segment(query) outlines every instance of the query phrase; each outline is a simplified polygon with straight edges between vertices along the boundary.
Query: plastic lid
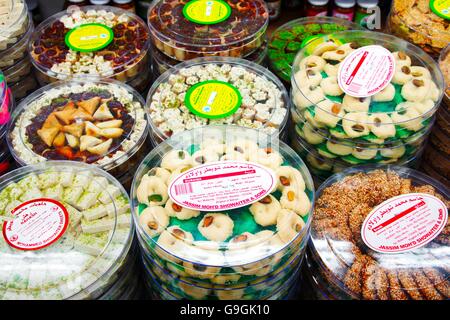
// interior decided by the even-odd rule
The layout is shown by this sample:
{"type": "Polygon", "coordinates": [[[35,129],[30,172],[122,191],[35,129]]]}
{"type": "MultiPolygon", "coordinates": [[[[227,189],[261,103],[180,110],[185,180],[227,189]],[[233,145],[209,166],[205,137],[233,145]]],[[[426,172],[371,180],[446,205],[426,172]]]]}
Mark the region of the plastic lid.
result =
{"type": "Polygon", "coordinates": [[[313,40],[299,52],[295,58],[291,80],[293,89],[293,102],[301,112],[312,112],[316,120],[326,127],[336,127],[343,128],[346,134],[352,137],[364,136],[377,127],[385,128],[397,125],[416,131],[422,128],[421,121],[433,115],[438,107],[443,95],[443,78],[436,62],[419,48],[391,35],[366,31],[345,31],[313,40]],[[377,63],[378,69],[369,68],[370,63],[377,63]],[[370,70],[367,72],[358,72],[361,70],[370,70]],[[373,83],[382,85],[376,87],[373,83]],[[360,58],[367,55],[369,58],[360,58]],[[356,62],[361,61],[361,66],[356,62]]]}
{"type": "Polygon", "coordinates": [[[445,186],[416,171],[401,167],[379,167],[369,166],[348,169],[329,178],[318,190],[311,235],[313,257],[319,261],[327,280],[354,298],[371,299],[448,299],[448,225],[447,218],[450,193],[445,186]]]}
{"type": "MultiPolygon", "coordinates": [[[[286,145],[260,131],[233,126],[208,126],[195,129],[176,135],[156,147],[144,160],[137,171],[131,191],[135,223],[140,235],[156,253],[164,259],[178,263],[182,261],[209,266],[240,266],[265,259],[282,252],[293,243],[302,242],[311,219],[310,211],[313,200],[313,184],[310,176],[300,158],[286,145]],[[245,183],[252,190],[250,193],[233,189],[234,194],[223,197],[218,208],[210,200],[201,198],[207,195],[213,199],[219,196],[220,189],[218,185],[228,177],[231,169],[235,172],[248,172],[249,178],[245,183]],[[193,189],[205,187],[202,181],[211,181],[214,188],[209,192],[199,193],[193,189]],[[189,182],[178,184],[188,174],[198,175],[200,184],[189,182]],[[284,185],[279,185],[275,191],[276,176],[272,172],[283,174],[282,178],[284,185]],[[259,216],[258,211],[270,210],[271,214],[267,216],[268,220],[263,220],[265,215],[259,216]],[[276,229],[276,216],[280,210],[283,216],[276,229]],[[260,190],[257,195],[250,200],[246,198],[256,190],[260,190]],[[260,179],[262,184],[255,189],[251,186],[260,179]],[[285,208],[290,208],[294,211],[282,211],[279,199],[285,208]],[[207,175],[210,169],[215,171],[215,175],[207,175]],[[290,201],[297,201],[295,206],[290,206],[290,201]],[[181,200],[184,195],[192,200],[181,200]],[[238,170],[245,167],[249,170],[238,170]]],[[[241,180],[246,178],[235,178],[241,180]]]]}
{"type": "Polygon", "coordinates": [[[269,59],[271,68],[283,81],[290,82],[292,66],[296,55],[299,50],[316,37],[345,30],[362,30],[361,26],[345,19],[333,17],[306,17],[290,21],[276,29],[272,34],[269,44],[269,59]]]}
{"type": "Polygon", "coordinates": [[[142,145],[147,135],[147,125],[143,105],[143,101],[139,94],[130,87],[117,81],[107,79],[93,82],[77,80],[63,81],[48,85],[36,91],[21,102],[13,114],[8,136],[8,144],[15,159],[22,165],[36,163],[47,160],[71,160],[96,164],[106,170],[110,170],[130,158],[142,145]]]}
{"type": "Polygon", "coordinates": [[[378,0],[357,0],[358,7],[359,6],[367,9],[372,8],[377,6],[379,2],[378,0]]]}
{"type": "Polygon", "coordinates": [[[64,79],[72,75],[78,75],[98,77],[109,77],[129,69],[145,57],[149,48],[149,31],[143,20],[136,15],[128,11],[108,6],[86,6],[80,7],[74,6],[51,17],[40,24],[33,35],[29,47],[33,63],[40,71],[54,77],[64,79]],[[87,32],[91,37],[86,38],[82,35],[87,32]]]}
{"type": "Polygon", "coordinates": [[[356,2],[356,0],[335,0],[334,3],[335,5],[340,7],[343,8],[351,8],[355,6],[356,2]]]}
{"type": "Polygon", "coordinates": [[[148,23],[151,31],[162,41],[170,41],[189,50],[207,53],[225,51],[236,45],[242,46],[253,41],[258,36],[264,32],[268,24],[269,18],[268,10],[263,0],[239,0],[235,1],[227,0],[222,1],[214,0],[209,10],[210,4],[203,0],[186,1],[164,0],[154,1],[149,10],[148,23]]]}
{"type": "Polygon", "coordinates": [[[328,4],[329,0],[308,0],[309,3],[316,6],[323,6],[328,4]]]}
{"type": "Polygon", "coordinates": [[[133,233],[130,214],[129,199],[125,190],[113,177],[101,170],[89,165],[67,161],[50,161],[38,165],[22,167],[3,176],[0,186],[1,219],[8,219],[3,224],[3,233],[0,240],[0,264],[3,271],[0,281],[0,297],[4,299],[67,299],[96,298],[108,285],[108,281],[120,266],[129,250],[133,233]],[[19,226],[18,219],[23,219],[19,226]]]}
{"type": "Polygon", "coordinates": [[[161,142],[173,134],[208,124],[234,124],[246,127],[261,129],[265,132],[271,134],[276,134],[284,128],[288,117],[288,95],[284,87],[277,77],[266,69],[254,63],[242,59],[232,58],[212,57],[208,58],[198,58],[179,64],[162,75],[155,81],[148,94],[146,110],[154,133],[161,142]],[[217,95],[217,91],[225,94],[217,95]]]}

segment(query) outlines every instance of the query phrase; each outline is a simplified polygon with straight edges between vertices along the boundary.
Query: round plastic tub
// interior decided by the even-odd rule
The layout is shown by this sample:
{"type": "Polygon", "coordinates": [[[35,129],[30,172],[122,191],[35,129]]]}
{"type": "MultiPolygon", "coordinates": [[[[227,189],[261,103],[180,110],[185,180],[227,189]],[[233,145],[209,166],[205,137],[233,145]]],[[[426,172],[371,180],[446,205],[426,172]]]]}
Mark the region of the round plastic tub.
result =
{"type": "Polygon", "coordinates": [[[396,141],[400,137],[404,139],[423,129],[427,120],[434,115],[442,98],[444,88],[442,75],[435,61],[420,49],[398,38],[385,34],[366,31],[346,31],[320,38],[311,42],[299,52],[294,63],[292,79],[292,100],[301,117],[309,120],[312,125],[337,138],[350,140],[357,143],[362,140],[375,141],[379,144],[396,141]],[[374,70],[369,63],[375,63],[379,69],[375,72],[358,71],[359,63],[364,70],[374,70]]]}
{"type": "Polygon", "coordinates": [[[95,299],[112,285],[111,280],[115,281],[116,275],[126,261],[134,233],[128,195],[118,182],[110,175],[94,166],[70,161],[50,161],[35,165],[19,168],[3,176],[0,185],[1,218],[6,221],[5,231],[0,240],[0,265],[4,271],[1,276],[0,299],[95,299]],[[25,216],[31,217],[26,222],[28,228],[22,228],[13,223],[25,216]],[[37,222],[42,229],[38,235],[28,233],[36,227],[37,222]],[[31,209],[38,217],[27,215],[31,209]]]}
{"type": "Polygon", "coordinates": [[[29,57],[24,57],[23,59],[19,61],[15,64],[3,70],[3,73],[9,86],[10,86],[20,81],[28,76],[29,76],[33,69],[32,70],[32,65],[30,60],[29,57]]]}
{"type": "Polygon", "coordinates": [[[170,57],[179,61],[183,61],[206,56],[244,57],[250,54],[263,44],[269,20],[268,10],[263,0],[240,0],[234,1],[228,0],[220,1],[216,0],[208,2],[204,0],[192,1],[159,0],[153,2],[149,9],[148,20],[152,41],[156,48],[170,57]]]}
{"type": "Polygon", "coordinates": [[[174,134],[198,127],[210,124],[231,124],[258,129],[266,133],[276,135],[283,131],[289,115],[289,97],[283,85],[276,76],[266,69],[243,59],[231,58],[211,57],[209,58],[200,58],[179,64],[162,75],[155,81],[148,94],[146,108],[153,139],[157,144],[174,134]]]}
{"type": "MultiPolygon", "coordinates": [[[[310,212],[313,202],[313,182],[303,162],[287,145],[259,131],[233,126],[209,126],[188,131],[174,136],[156,147],[144,160],[136,173],[131,192],[135,222],[143,254],[149,256],[163,267],[195,279],[196,283],[202,282],[212,284],[211,279],[222,285],[246,283],[263,277],[280,268],[286,260],[303,252],[308,238],[308,228],[311,218],[310,212]],[[262,169],[277,172],[284,185],[267,187],[264,194],[260,193],[264,199],[249,201],[224,203],[222,207],[230,209],[210,208],[207,204],[204,211],[189,209],[174,202],[174,195],[168,197],[168,183],[181,178],[179,174],[204,170],[217,165],[226,168],[230,166],[258,166],[262,169]],[[276,207],[267,221],[261,221],[258,213],[266,204],[276,207]],[[208,233],[215,228],[217,223],[220,227],[215,235],[208,233]],[[293,223],[296,227],[291,231],[293,223]],[[176,163],[171,163],[173,157],[176,163]],[[289,235],[284,233],[290,230],[289,235]],[[293,208],[288,210],[281,208],[293,208]]],[[[222,169],[216,173],[221,179],[216,183],[222,183],[222,169]]],[[[274,181],[267,177],[267,182],[274,181]]],[[[236,184],[242,179],[236,179],[236,184]]]]}
{"type": "Polygon", "coordinates": [[[317,198],[311,232],[310,251],[308,261],[314,263],[310,271],[321,280],[339,299],[398,300],[448,299],[450,295],[448,273],[448,201],[450,194],[448,188],[427,176],[414,170],[402,167],[390,166],[365,166],[348,169],[329,178],[317,191],[317,198]]]}
{"type": "Polygon", "coordinates": [[[33,28],[33,23],[30,15],[29,15],[26,2],[22,0],[7,0],[2,3],[2,14],[0,19],[0,23],[2,27],[0,31],[0,55],[1,59],[0,66],[1,68],[13,64],[13,60],[19,59],[26,54],[26,46],[33,28]]]}
{"type": "MultiPolygon", "coordinates": [[[[448,17],[444,18],[439,16],[432,11],[430,5],[430,1],[404,0],[394,0],[392,4],[391,11],[387,21],[387,28],[390,33],[406,40],[420,47],[434,57],[438,57],[441,50],[447,46],[450,41],[450,30],[448,26],[448,17]]],[[[439,1],[434,2],[439,4],[439,1]]]]}
{"type": "MultiPolygon", "coordinates": [[[[153,47],[152,50],[152,64],[155,75],[159,76],[168,70],[180,63],[180,62],[167,56],[158,50],[157,48],[153,47]]],[[[268,49],[267,41],[265,41],[260,48],[259,48],[251,54],[244,58],[247,60],[262,66],[266,66],[266,60],[268,49]]]]}
{"type": "Polygon", "coordinates": [[[290,83],[292,66],[297,52],[309,42],[320,36],[332,33],[348,30],[362,30],[362,27],[357,24],[344,19],[332,17],[306,17],[290,21],[276,29],[273,33],[269,42],[269,62],[271,70],[286,83],[290,83]]]}
{"type": "Polygon", "coordinates": [[[355,147],[351,148],[337,144],[332,147],[352,150],[352,154],[345,156],[341,156],[334,154],[327,149],[328,142],[317,145],[312,145],[299,136],[292,139],[291,146],[304,160],[313,176],[321,183],[333,174],[356,165],[383,164],[399,165],[412,168],[416,168],[419,164],[426,145],[426,139],[429,132],[422,138],[407,145],[394,146],[390,148],[371,148],[355,147]],[[366,155],[374,156],[370,159],[360,159],[366,155]]]}
{"type": "Polygon", "coordinates": [[[147,153],[144,147],[146,139],[148,135],[146,117],[143,107],[144,102],[138,93],[130,87],[120,82],[109,79],[99,81],[79,80],[63,81],[48,85],[36,91],[21,102],[13,113],[11,122],[8,129],[8,144],[12,154],[17,162],[21,165],[32,164],[47,160],[73,160],[97,165],[115,176],[119,177],[139,163],[147,153]]]}
{"type": "Polygon", "coordinates": [[[147,54],[150,46],[149,31],[143,20],[136,15],[125,10],[107,6],[87,6],[81,7],[71,6],[68,10],[59,13],[47,19],[38,26],[32,36],[29,46],[29,51],[34,65],[37,70],[37,77],[42,84],[70,78],[114,78],[123,82],[129,82],[143,73],[148,72],[148,58],[147,54]],[[91,43],[89,39],[96,36],[106,40],[91,43]],[[85,33],[92,36],[86,41],[82,36],[85,33]]]}
{"type": "Polygon", "coordinates": [[[15,83],[12,83],[9,87],[14,97],[16,102],[20,102],[20,100],[24,98],[29,94],[34,91],[38,88],[38,83],[34,74],[32,71],[29,75],[23,78],[19,81],[15,83]]]}

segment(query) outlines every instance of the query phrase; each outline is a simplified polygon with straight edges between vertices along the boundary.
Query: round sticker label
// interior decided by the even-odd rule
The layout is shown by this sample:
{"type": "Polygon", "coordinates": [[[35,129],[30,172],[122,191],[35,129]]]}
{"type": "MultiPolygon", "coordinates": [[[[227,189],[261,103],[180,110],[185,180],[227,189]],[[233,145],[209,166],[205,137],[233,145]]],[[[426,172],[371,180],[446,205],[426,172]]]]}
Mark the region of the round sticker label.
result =
{"type": "Polygon", "coordinates": [[[49,246],[55,242],[63,235],[67,228],[69,220],[68,211],[61,203],[52,199],[42,198],[29,201],[22,204],[17,207],[11,212],[14,219],[3,223],[3,237],[10,246],[20,250],[38,250],[49,246]]]}
{"type": "Polygon", "coordinates": [[[443,229],[447,223],[448,215],[447,208],[443,202],[437,198],[427,194],[413,193],[394,197],[384,202],[371,211],[363,223],[361,230],[361,236],[366,245],[377,252],[386,253],[402,253],[425,245],[434,239],[443,229]]]}
{"type": "Polygon", "coordinates": [[[187,92],[185,98],[185,104],[191,112],[203,118],[214,119],[224,118],[233,114],[238,110],[241,105],[242,99],[240,92],[237,88],[226,82],[211,80],[198,83],[191,87],[187,92]]]}
{"type": "Polygon", "coordinates": [[[430,3],[430,7],[433,12],[440,17],[445,19],[450,20],[450,0],[431,0],[430,3]]]}
{"type": "Polygon", "coordinates": [[[389,84],[393,77],[395,70],[395,60],[391,52],[383,47],[378,45],[372,45],[360,48],[349,54],[340,65],[338,72],[338,83],[342,90],[347,94],[354,97],[369,97],[383,90],[389,84]]]}
{"type": "Polygon", "coordinates": [[[84,52],[90,52],[99,50],[104,48],[110,44],[114,38],[114,34],[111,28],[105,25],[97,23],[87,23],[89,24],[84,24],[72,29],[66,34],[65,38],[65,42],[67,46],[71,49],[75,51],[84,52]]]}
{"type": "Polygon", "coordinates": [[[247,162],[228,161],[224,162],[216,162],[200,166],[189,170],[180,175],[169,185],[168,192],[170,197],[174,202],[183,207],[195,210],[206,211],[216,211],[229,210],[245,206],[255,202],[265,197],[274,187],[276,182],[276,178],[275,174],[272,170],[255,163],[247,162]]]}
{"type": "Polygon", "coordinates": [[[231,8],[228,3],[222,0],[192,0],[186,4],[183,8],[183,16],[190,21],[195,23],[208,25],[212,24],[216,24],[224,21],[230,17],[231,13],[231,8]]]}

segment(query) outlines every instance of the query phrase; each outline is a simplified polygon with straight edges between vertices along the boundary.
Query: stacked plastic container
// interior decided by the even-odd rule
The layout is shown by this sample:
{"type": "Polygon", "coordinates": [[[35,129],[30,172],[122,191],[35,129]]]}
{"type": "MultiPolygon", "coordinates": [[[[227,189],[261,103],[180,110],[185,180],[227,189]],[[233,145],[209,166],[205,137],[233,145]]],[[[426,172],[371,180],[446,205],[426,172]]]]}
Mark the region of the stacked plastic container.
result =
{"type": "Polygon", "coordinates": [[[70,78],[87,79],[112,78],[126,83],[142,93],[151,81],[148,57],[148,52],[150,45],[149,31],[144,21],[136,15],[128,11],[108,6],[71,6],[67,10],[51,16],[39,25],[33,34],[28,49],[40,83],[45,84],[70,78]],[[90,37],[84,37],[85,33],[90,37]]]}
{"type": "Polygon", "coordinates": [[[104,171],[90,165],[68,161],[50,161],[35,165],[19,168],[3,176],[0,185],[0,217],[4,222],[4,234],[0,240],[0,265],[3,271],[0,280],[0,298],[6,300],[29,299],[95,299],[110,296],[118,298],[122,296],[120,290],[113,289],[125,284],[123,277],[133,272],[136,259],[135,248],[131,250],[134,233],[134,229],[130,212],[130,204],[128,195],[118,181],[104,171]]]}
{"type": "Polygon", "coordinates": [[[264,64],[267,53],[267,42],[266,31],[269,20],[268,8],[263,0],[213,1],[191,1],[159,0],[153,2],[148,11],[148,21],[152,42],[153,60],[152,58],[153,71],[158,75],[180,62],[200,57],[215,56],[244,58],[256,63],[264,64]]]}
{"type": "MultiPolygon", "coordinates": [[[[321,180],[342,169],[354,165],[374,163],[414,166],[422,153],[427,138],[435,121],[435,113],[440,104],[444,90],[443,77],[436,62],[422,50],[400,39],[389,35],[365,31],[346,31],[322,37],[312,41],[299,52],[294,62],[291,95],[293,106],[291,113],[294,124],[291,136],[294,148],[301,154],[305,154],[307,163],[316,176],[321,180]],[[384,69],[372,74],[374,82],[384,80],[383,86],[372,94],[364,91],[365,86],[350,86],[343,80],[354,63],[356,75],[359,69],[356,62],[368,65],[372,60],[365,61],[366,55],[371,59],[375,57],[386,57],[382,62],[373,62],[377,67],[384,65],[384,69]]],[[[363,78],[367,74],[362,71],[358,75],[363,78]]]]}
{"type": "Polygon", "coordinates": [[[8,86],[5,78],[0,71],[0,175],[4,174],[12,168],[14,162],[9,151],[6,140],[7,128],[11,118],[11,113],[14,108],[15,103],[14,102],[11,91],[8,86]]]}
{"type": "Polygon", "coordinates": [[[430,177],[409,168],[393,166],[364,166],[347,169],[329,178],[317,191],[311,234],[311,239],[306,258],[306,278],[312,287],[315,299],[338,300],[358,299],[371,300],[448,300],[450,296],[448,266],[448,210],[450,193],[447,187],[430,177]]]}
{"type": "Polygon", "coordinates": [[[156,299],[287,299],[296,284],[309,235],[309,227],[312,217],[311,212],[314,200],[314,189],[311,177],[306,167],[296,153],[283,143],[260,131],[232,126],[209,126],[177,134],[155,148],[138,168],[131,192],[133,212],[144,268],[145,283],[156,299]],[[189,176],[196,177],[196,181],[208,181],[209,189],[203,193],[200,189],[204,184],[177,183],[189,176]],[[245,190],[242,184],[253,183],[254,173],[261,178],[262,185],[245,190]],[[178,196],[193,197],[195,204],[188,202],[180,203],[178,196]],[[234,184],[227,198],[228,183],[234,184]],[[221,187],[226,193],[218,196],[221,187]],[[217,196],[222,200],[210,200],[217,196]],[[226,173],[232,170],[233,177],[226,173]],[[273,175],[264,178],[270,171],[273,175]],[[199,199],[206,195],[209,199],[199,199]],[[239,186],[242,192],[236,193],[239,186]]]}
{"type": "Polygon", "coordinates": [[[306,17],[290,21],[274,31],[269,41],[269,51],[268,53],[270,68],[283,82],[290,85],[292,66],[297,53],[308,43],[318,37],[332,33],[349,30],[360,30],[363,28],[357,24],[344,19],[332,17],[306,17]]]}
{"type": "Polygon", "coordinates": [[[143,98],[130,86],[114,80],[107,79],[97,81],[79,80],[60,81],[46,86],[36,91],[21,102],[12,115],[12,119],[8,129],[8,145],[13,156],[19,165],[33,164],[48,160],[70,160],[94,164],[105,170],[114,176],[129,190],[135,169],[149,151],[150,144],[147,140],[148,130],[143,98]]]}
{"type": "Polygon", "coordinates": [[[429,175],[448,186],[450,185],[450,169],[448,165],[450,157],[450,83],[450,44],[446,49],[442,50],[439,61],[440,68],[443,73],[446,84],[445,94],[442,101],[441,106],[437,112],[436,119],[436,123],[430,135],[430,142],[427,147],[424,154],[424,158],[421,164],[421,168],[429,175]]]}
{"type": "Polygon", "coordinates": [[[28,12],[26,2],[22,0],[10,0],[5,2],[0,18],[2,27],[0,31],[0,67],[16,100],[18,101],[23,98],[37,87],[37,83],[33,71],[29,57],[27,53],[27,47],[30,41],[31,35],[34,29],[32,17],[28,12]]]}
{"type": "Polygon", "coordinates": [[[208,125],[232,124],[257,129],[268,134],[283,138],[287,137],[287,125],[289,114],[289,99],[287,91],[275,75],[266,69],[256,64],[243,59],[233,58],[211,57],[207,58],[199,58],[184,62],[169,70],[158,78],[150,89],[147,97],[146,110],[149,121],[152,143],[156,145],[175,134],[201,126],[208,125]]]}

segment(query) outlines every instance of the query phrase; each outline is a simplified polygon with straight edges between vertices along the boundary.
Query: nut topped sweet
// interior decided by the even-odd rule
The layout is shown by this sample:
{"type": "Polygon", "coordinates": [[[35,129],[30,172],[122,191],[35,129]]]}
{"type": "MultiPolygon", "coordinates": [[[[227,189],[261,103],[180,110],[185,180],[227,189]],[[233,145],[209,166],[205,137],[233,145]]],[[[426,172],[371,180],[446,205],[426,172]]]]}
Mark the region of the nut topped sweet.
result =
{"type": "Polygon", "coordinates": [[[114,81],[88,82],[73,81],[58,83],[45,87],[28,97],[17,109],[13,116],[8,139],[10,147],[18,163],[27,164],[35,163],[45,160],[70,160],[96,164],[106,168],[125,161],[126,155],[134,152],[146,136],[146,121],[142,103],[139,97],[131,88],[114,81]]]}
{"type": "Polygon", "coordinates": [[[155,139],[159,142],[174,134],[205,125],[232,124],[262,130],[266,133],[275,134],[284,129],[287,120],[289,104],[287,94],[281,82],[272,74],[262,67],[242,59],[230,58],[199,58],[178,65],[159,77],[150,90],[147,99],[147,111],[150,122],[155,132],[155,139]]]}
{"type": "Polygon", "coordinates": [[[267,8],[264,1],[258,0],[224,0],[215,0],[211,1],[201,0],[182,1],[174,0],[160,0],[153,3],[149,10],[148,22],[154,44],[160,51],[177,60],[182,61],[198,57],[215,55],[222,56],[243,57],[254,51],[263,43],[269,17],[267,8]]]}
{"type": "Polygon", "coordinates": [[[315,217],[312,226],[312,235],[311,259],[321,265],[314,271],[325,280],[328,286],[339,293],[340,298],[394,300],[447,300],[450,296],[450,288],[448,268],[449,223],[448,219],[449,193],[446,187],[419,172],[401,167],[364,167],[347,170],[330,178],[318,191],[316,206],[314,211],[315,217]]]}
{"type": "Polygon", "coordinates": [[[149,46],[149,32],[144,22],[137,16],[124,10],[106,6],[87,6],[72,8],[49,18],[38,26],[32,37],[29,49],[34,64],[39,71],[43,73],[42,78],[46,75],[52,78],[65,79],[71,76],[90,76],[113,77],[122,81],[129,81],[138,76],[146,65],[149,46]]]}

